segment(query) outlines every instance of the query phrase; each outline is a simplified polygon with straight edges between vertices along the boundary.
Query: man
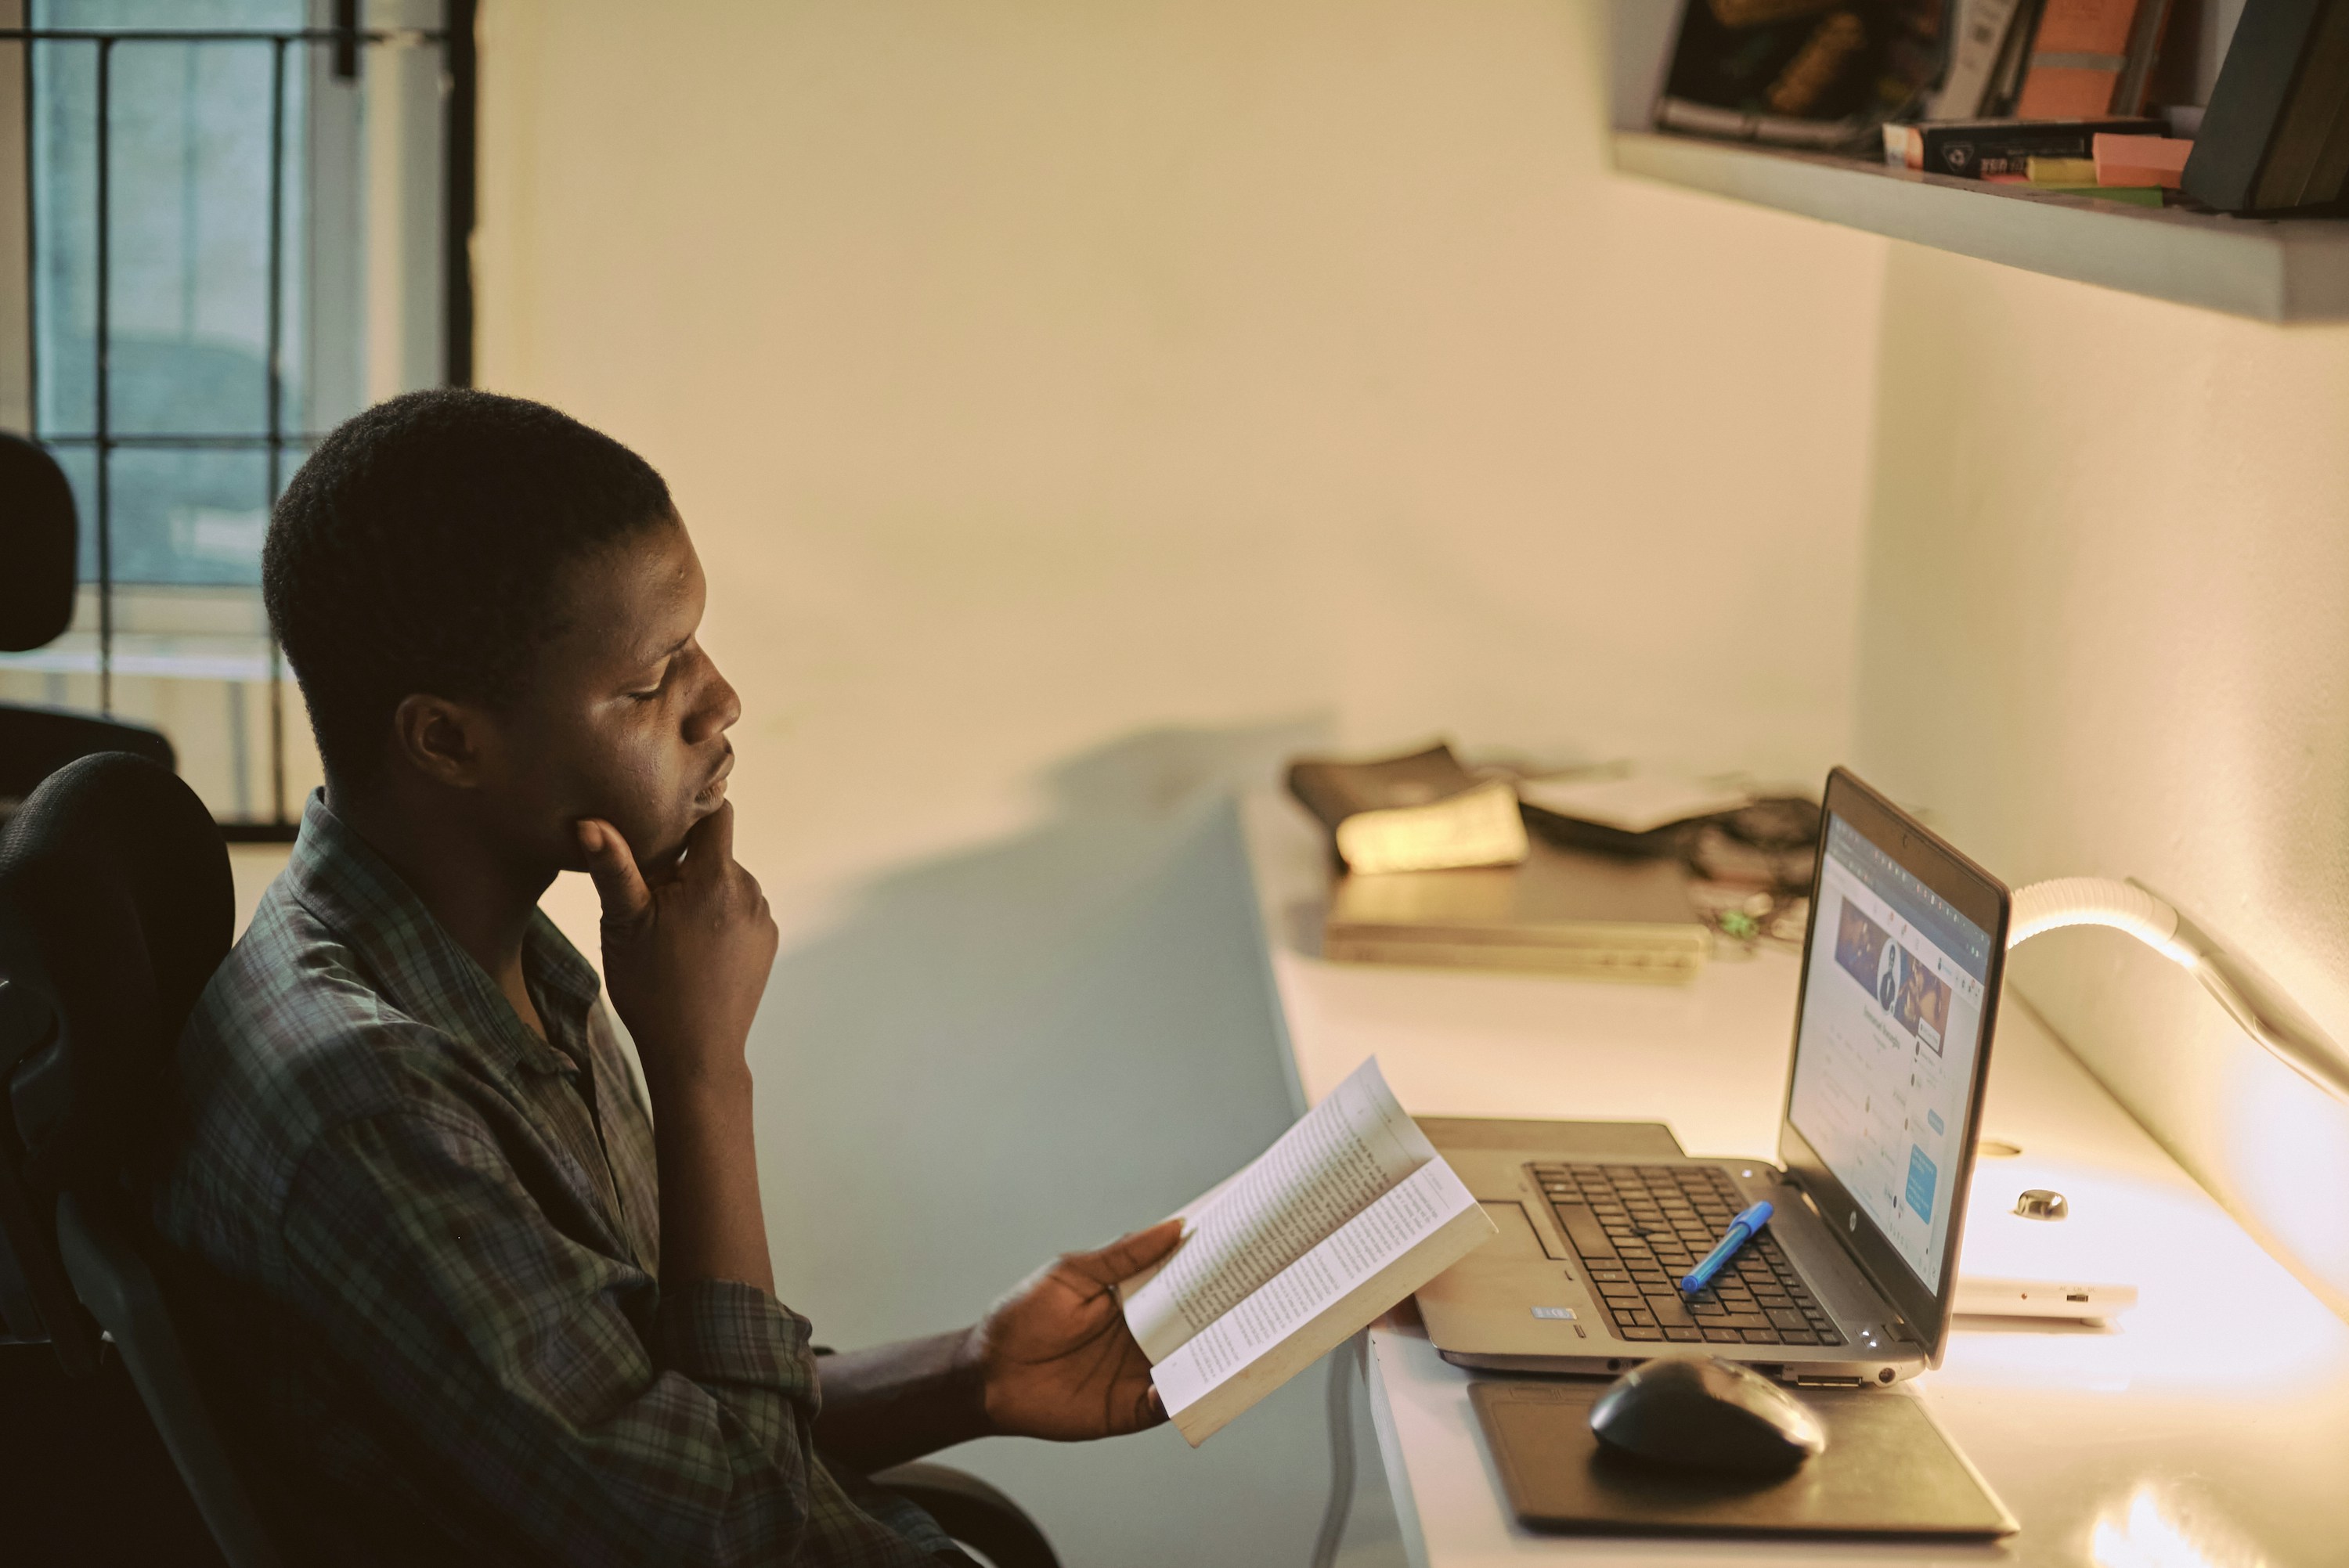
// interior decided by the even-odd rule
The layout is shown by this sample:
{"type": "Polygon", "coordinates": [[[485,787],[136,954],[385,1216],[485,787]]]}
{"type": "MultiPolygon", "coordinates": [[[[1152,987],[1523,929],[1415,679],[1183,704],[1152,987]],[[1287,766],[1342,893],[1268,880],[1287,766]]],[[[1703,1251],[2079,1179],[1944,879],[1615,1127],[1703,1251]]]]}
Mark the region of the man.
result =
{"type": "Polygon", "coordinates": [[[188,1300],[215,1380],[298,1553],[332,1563],[916,1564],[954,1550],[920,1511],[863,1479],[872,1471],[989,1432],[1074,1440],[1134,1430],[1164,1418],[1112,1287],[1172,1250],[1171,1222],[1040,1270],[969,1330],[817,1361],[805,1322],[776,1303],[756,1172],[746,1039],[779,940],[757,883],[733,859],[728,731],[740,705],[698,641],[704,573],[661,479],[631,451],[548,407],[471,391],[406,396],[358,416],[325,439],[275,508],[264,555],[270,623],[299,678],[327,774],[286,866],[191,1019],[179,1058],[182,1121],[155,1191],[158,1228],[189,1263],[188,1300]],[[647,1106],[598,1004],[597,975],[535,907],[561,870],[588,870],[602,897],[605,982],[641,1058],[647,1106]]]}

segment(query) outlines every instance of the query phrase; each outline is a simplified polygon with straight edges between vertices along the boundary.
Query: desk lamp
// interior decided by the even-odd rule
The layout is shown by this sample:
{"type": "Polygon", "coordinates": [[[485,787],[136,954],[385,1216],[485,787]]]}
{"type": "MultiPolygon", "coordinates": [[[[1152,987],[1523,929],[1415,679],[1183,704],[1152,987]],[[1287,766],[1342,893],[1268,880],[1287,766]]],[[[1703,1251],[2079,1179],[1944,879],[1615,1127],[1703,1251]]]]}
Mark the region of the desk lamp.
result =
{"type": "Polygon", "coordinates": [[[2091,878],[2062,878],[2031,884],[2013,893],[2009,950],[2035,936],[2064,926],[2097,925],[2127,932],[2191,972],[2246,1032],[2301,1075],[2338,1099],[2349,1102],[2349,1057],[2265,975],[2138,882],[2091,878]]]}

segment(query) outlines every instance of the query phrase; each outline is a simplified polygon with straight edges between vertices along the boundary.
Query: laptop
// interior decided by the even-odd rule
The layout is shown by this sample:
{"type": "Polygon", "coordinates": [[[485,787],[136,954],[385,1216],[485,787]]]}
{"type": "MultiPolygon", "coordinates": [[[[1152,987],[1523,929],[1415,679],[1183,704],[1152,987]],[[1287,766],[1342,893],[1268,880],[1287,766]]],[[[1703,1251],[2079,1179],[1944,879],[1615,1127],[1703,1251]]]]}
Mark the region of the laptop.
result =
{"type": "Polygon", "coordinates": [[[1790,1383],[1826,1387],[1891,1383],[1939,1364],[1946,1346],[2010,918],[2010,892],[2002,883],[1846,769],[1829,774],[1802,959],[1793,1055],[1775,1163],[1683,1155],[1663,1126],[1429,1119],[1421,1125],[1500,1228],[1500,1235],[1417,1293],[1429,1337],[1447,1360],[1468,1367],[1529,1372],[1614,1374],[1653,1357],[1720,1355],[1790,1383]],[[1744,1208],[1766,1198],[1774,1216],[1705,1292],[1684,1297],[1677,1285],[1744,1208]]]}

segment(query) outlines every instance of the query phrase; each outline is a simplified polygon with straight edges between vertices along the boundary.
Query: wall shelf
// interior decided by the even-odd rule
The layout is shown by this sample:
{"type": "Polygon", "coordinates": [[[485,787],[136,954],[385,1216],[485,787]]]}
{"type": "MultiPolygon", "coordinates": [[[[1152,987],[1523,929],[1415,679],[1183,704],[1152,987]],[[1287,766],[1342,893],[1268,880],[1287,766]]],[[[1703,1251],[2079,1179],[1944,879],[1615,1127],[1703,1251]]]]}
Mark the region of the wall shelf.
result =
{"type": "Polygon", "coordinates": [[[2235,219],[2170,209],[2145,209],[1901,170],[1869,161],[1664,133],[1618,129],[1613,135],[1614,161],[1620,170],[2035,272],[2273,322],[2349,320],[2349,221],[2235,219]]]}
{"type": "MultiPolygon", "coordinates": [[[[2167,209],[2145,209],[1890,168],[1880,162],[1661,132],[1651,129],[1684,0],[1613,0],[1610,8],[1610,114],[1615,167],[1630,173],[2031,271],[2271,322],[2349,321],[2349,220],[2246,220],[2167,209]]],[[[2171,29],[2171,46],[2188,50],[2199,101],[2206,101],[2240,1],[2210,0],[2171,29]]]]}

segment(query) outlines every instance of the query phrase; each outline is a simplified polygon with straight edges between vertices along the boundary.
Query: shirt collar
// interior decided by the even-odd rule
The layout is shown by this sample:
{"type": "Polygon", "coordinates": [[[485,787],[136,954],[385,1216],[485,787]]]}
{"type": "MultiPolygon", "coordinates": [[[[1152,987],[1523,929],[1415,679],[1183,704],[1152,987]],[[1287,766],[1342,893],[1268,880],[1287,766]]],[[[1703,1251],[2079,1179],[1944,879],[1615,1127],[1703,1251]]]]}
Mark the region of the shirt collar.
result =
{"type": "Polygon", "coordinates": [[[285,872],[294,896],[341,938],[388,1000],[403,1013],[483,1051],[505,1065],[542,1071],[575,1072],[587,1059],[587,1019],[601,992],[596,972],[542,912],[534,910],[523,939],[523,976],[554,1044],[542,1040],[523,1025],[497,985],[380,855],[327,807],[321,790],[308,799],[285,872]]]}

